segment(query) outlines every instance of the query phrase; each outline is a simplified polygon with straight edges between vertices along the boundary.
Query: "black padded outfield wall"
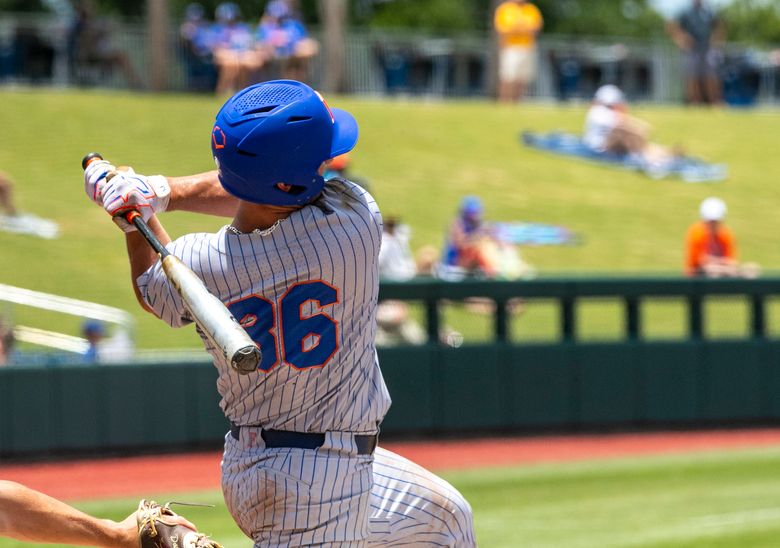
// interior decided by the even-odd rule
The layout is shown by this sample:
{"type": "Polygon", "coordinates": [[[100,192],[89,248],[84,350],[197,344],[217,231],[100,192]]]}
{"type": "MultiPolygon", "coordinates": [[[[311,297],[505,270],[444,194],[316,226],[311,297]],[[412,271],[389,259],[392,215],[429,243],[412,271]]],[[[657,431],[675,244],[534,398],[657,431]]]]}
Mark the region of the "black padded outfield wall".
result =
{"type": "MultiPolygon", "coordinates": [[[[414,316],[431,337],[427,343],[379,348],[380,363],[394,402],[381,430],[386,437],[457,435],[478,432],[570,432],[615,427],[623,428],[688,427],[780,423],[780,280],[605,279],[516,282],[438,282],[429,280],[382,286],[382,297],[411,301],[414,316]],[[463,342],[459,346],[440,335],[453,326],[459,330],[463,342]],[[549,322],[549,333],[539,326],[549,322]]],[[[0,367],[0,454],[4,459],[31,455],[177,449],[219,445],[227,429],[215,388],[216,372],[209,362],[94,366],[0,367]]]]}

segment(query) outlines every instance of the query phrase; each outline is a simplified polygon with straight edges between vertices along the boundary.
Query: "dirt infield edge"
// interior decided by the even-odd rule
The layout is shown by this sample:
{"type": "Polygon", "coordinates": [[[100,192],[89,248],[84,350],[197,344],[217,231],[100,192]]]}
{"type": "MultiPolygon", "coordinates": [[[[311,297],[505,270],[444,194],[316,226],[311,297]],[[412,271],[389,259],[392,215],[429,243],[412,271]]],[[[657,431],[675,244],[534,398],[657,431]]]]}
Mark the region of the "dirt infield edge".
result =
{"type": "MultiPolygon", "coordinates": [[[[402,442],[382,444],[385,448],[402,455],[433,471],[442,471],[527,464],[576,461],[658,454],[670,454],[780,445],[780,429],[762,429],[561,436],[549,436],[425,442],[402,442]]],[[[0,479],[15,481],[64,500],[74,500],[142,496],[151,492],[195,491],[220,488],[220,452],[211,451],[176,455],[142,456],[34,464],[17,464],[0,467],[0,479]]]]}

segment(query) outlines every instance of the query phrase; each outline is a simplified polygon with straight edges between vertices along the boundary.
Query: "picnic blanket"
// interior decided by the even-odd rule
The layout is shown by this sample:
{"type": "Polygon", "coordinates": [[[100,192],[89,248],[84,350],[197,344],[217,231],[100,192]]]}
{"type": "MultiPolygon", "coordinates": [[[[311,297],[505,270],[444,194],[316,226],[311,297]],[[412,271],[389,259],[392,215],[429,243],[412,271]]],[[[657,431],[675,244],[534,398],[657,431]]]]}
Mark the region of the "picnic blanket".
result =
{"type": "Polygon", "coordinates": [[[32,235],[38,237],[46,239],[53,239],[58,237],[59,233],[59,227],[57,223],[53,221],[39,217],[35,215],[26,213],[21,213],[12,216],[0,214],[0,231],[12,233],[32,235]]]}
{"type": "Polygon", "coordinates": [[[507,242],[518,245],[544,246],[555,245],[576,245],[581,243],[582,239],[580,235],[563,226],[539,223],[525,222],[509,222],[507,223],[497,223],[494,225],[498,238],[507,242]]]}
{"type": "Polygon", "coordinates": [[[566,156],[570,156],[634,171],[641,172],[654,179],[661,179],[669,177],[676,177],[688,183],[713,182],[724,180],[727,176],[727,167],[722,164],[712,164],[697,158],[688,156],[678,156],[663,165],[649,164],[639,156],[634,154],[622,155],[606,152],[599,152],[587,146],[578,135],[562,132],[537,133],[528,131],[523,131],[520,137],[523,144],[528,147],[566,156]]]}

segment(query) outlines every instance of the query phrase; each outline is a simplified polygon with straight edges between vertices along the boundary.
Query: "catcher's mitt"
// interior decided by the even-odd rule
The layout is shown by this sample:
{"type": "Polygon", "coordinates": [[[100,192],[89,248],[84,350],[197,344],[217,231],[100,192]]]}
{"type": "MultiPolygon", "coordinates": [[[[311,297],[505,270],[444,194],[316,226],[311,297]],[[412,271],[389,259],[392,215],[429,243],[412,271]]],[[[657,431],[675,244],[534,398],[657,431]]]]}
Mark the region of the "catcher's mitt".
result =
{"type": "Polygon", "coordinates": [[[170,509],[168,504],[162,506],[153,501],[141,500],[136,514],[138,527],[139,544],[141,548],[223,548],[218,543],[210,539],[205,535],[177,522],[172,518],[178,515],[170,509]]]}

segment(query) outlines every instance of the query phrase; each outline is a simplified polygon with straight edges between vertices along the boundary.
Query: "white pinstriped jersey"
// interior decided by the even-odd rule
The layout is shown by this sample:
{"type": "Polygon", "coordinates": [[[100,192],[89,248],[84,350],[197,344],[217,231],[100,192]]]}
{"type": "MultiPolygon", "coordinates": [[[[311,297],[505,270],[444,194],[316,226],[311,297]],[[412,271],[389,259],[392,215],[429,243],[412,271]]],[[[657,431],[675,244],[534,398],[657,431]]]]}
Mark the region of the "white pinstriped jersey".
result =
{"type": "MultiPolygon", "coordinates": [[[[380,371],[374,345],[378,281],[377,258],[381,241],[381,217],[374,199],[362,188],[343,179],[329,180],[320,199],[294,212],[265,234],[234,234],[224,228],[214,234],[189,234],[169,244],[168,249],[199,275],[211,292],[223,301],[261,347],[263,358],[258,373],[242,376],[233,371],[225,358],[202,337],[219,371],[218,390],[222,397],[221,406],[229,420],[240,425],[261,425],[265,428],[303,432],[340,431],[358,433],[375,433],[391,402],[380,371]]],[[[169,285],[159,262],[137,280],[144,299],[163,320],[174,327],[191,322],[179,296],[169,285]]]]}
{"type": "MultiPolygon", "coordinates": [[[[210,290],[224,302],[262,348],[264,358],[256,375],[240,376],[231,369],[225,358],[202,337],[219,371],[218,388],[226,417],[243,426],[238,439],[227,433],[222,464],[223,493],[232,517],[258,548],[297,546],[443,546],[469,548],[475,546],[471,507],[453,487],[431,473],[393,453],[377,448],[374,456],[357,454],[351,433],[374,433],[391,402],[380,372],[374,344],[378,287],[378,255],[381,239],[381,216],[371,196],[357,185],[338,179],[329,181],[321,198],[291,215],[266,234],[234,235],[224,228],[215,234],[192,234],[174,241],[168,249],[198,274],[210,290]],[[327,433],[324,445],[315,451],[292,448],[265,448],[259,426],[269,429],[327,433]]],[[[174,327],[190,321],[177,293],[169,286],[159,262],[137,280],[145,300],[162,319],[174,327]]]]}

